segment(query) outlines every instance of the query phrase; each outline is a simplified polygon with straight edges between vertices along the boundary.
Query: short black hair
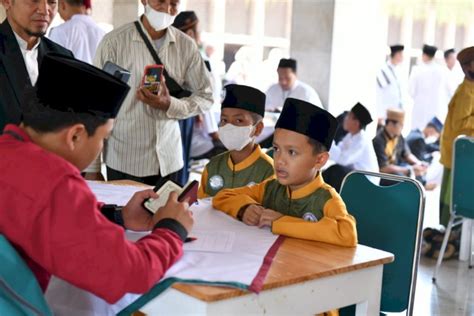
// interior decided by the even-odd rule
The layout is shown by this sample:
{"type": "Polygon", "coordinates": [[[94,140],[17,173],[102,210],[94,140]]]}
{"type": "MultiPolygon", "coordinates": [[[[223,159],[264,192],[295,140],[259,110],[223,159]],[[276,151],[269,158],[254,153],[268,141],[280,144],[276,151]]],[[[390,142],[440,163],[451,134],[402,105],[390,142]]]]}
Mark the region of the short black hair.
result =
{"type": "Polygon", "coordinates": [[[65,2],[72,6],[85,6],[84,0],[65,0],[65,2]]]}
{"type": "Polygon", "coordinates": [[[313,153],[314,155],[322,153],[328,151],[325,145],[318,141],[312,138],[308,137],[308,141],[309,143],[313,148],[313,153]]]}
{"type": "Polygon", "coordinates": [[[256,124],[264,118],[260,115],[256,113],[252,112],[249,111],[250,115],[251,115],[254,126],[256,124]]]}
{"type": "Polygon", "coordinates": [[[449,49],[444,52],[444,58],[446,59],[448,58],[450,54],[454,54],[455,53],[455,49],[453,48],[451,49],[449,49]]]}
{"type": "Polygon", "coordinates": [[[33,92],[29,91],[25,99],[26,108],[22,115],[22,121],[24,125],[29,127],[40,133],[56,132],[62,129],[78,124],[83,124],[89,137],[93,136],[96,132],[97,128],[107,123],[108,118],[96,115],[92,113],[76,113],[72,111],[65,112],[50,108],[41,104],[36,97],[32,97],[33,92]]]}

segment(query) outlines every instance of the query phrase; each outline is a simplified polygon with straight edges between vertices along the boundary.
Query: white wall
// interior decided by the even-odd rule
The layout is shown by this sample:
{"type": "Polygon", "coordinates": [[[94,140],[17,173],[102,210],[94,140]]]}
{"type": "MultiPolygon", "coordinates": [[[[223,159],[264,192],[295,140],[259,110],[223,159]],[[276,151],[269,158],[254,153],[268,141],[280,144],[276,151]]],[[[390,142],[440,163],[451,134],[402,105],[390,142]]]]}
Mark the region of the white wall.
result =
{"type": "Polygon", "coordinates": [[[358,101],[365,105],[375,115],[376,75],[385,58],[387,23],[387,18],[381,14],[382,9],[378,0],[336,0],[335,4],[334,27],[333,34],[329,97],[328,103],[330,111],[335,115],[349,109],[358,101]]]}

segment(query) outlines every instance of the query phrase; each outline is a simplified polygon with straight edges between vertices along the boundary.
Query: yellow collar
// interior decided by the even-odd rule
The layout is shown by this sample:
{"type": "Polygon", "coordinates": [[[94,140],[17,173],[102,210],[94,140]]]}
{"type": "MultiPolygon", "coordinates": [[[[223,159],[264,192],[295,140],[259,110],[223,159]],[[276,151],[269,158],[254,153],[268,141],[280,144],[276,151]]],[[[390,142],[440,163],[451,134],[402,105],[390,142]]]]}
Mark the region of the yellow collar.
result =
{"type": "Polygon", "coordinates": [[[324,185],[324,181],[321,175],[321,172],[318,172],[318,174],[315,178],[315,179],[303,187],[296,190],[290,193],[288,185],[287,188],[287,192],[288,196],[292,199],[300,199],[310,195],[316,191],[318,189],[324,185]]]}
{"type": "Polygon", "coordinates": [[[241,162],[237,164],[233,163],[229,152],[228,160],[227,161],[228,167],[236,172],[240,171],[247,168],[256,162],[262,155],[261,147],[257,144],[257,145],[253,152],[246,158],[241,162]]]}

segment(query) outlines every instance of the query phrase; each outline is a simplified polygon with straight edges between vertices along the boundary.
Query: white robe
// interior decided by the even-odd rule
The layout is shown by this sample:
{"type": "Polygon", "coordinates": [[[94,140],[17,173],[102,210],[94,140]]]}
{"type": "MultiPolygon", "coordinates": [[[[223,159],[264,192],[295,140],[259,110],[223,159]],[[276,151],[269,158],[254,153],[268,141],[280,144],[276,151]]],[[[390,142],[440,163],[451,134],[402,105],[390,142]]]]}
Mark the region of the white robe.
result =
{"type": "Polygon", "coordinates": [[[427,123],[435,116],[443,123],[447,113],[448,104],[451,93],[451,89],[449,84],[447,68],[444,67],[432,61],[427,63],[422,63],[421,65],[414,67],[411,73],[409,83],[409,91],[414,103],[413,105],[411,129],[418,129],[423,130],[427,123]]]}
{"type": "Polygon", "coordinates": [[[361,130],[360,132],[354,135],[349,133],[345,135],[343,139],[335,146],[334,142],[329,151],[331,160],[340,165],[358,170],[374,172],[379,172],[379,168],[375,151],[373,146],[372,141],[365,131],[361,130]]]}
{"type": "Polygon", "coordinates": [[[293,87],[289,90],[283,90],[278,83],[274,84],[267,90],[266,95],[266,103],[265,107],[266,111],[274,111],[277,109],[282,109],[285,99],[289,97],[305,101],[313,104],[322,108],[322,104],[318,94],[311,86],[298,80],[297,79],[293,87]]]}
{"type": "Polygon", "coordinates": [[[76,59],[92,64],[98,45],[102,39],[106,32],[96,24],[90,16],[81,14],[72,15],[72,18],[64,23],[50,30],[49,38],[53,41],[72,51],[76,59]]]}
{"type": "Polygon", "coordinates": [[[393,65],[389,60],[380,70],[376,77],[377,82],[376,97],[377,117],[385,119],[387,109],[392,108],[404,108],[404,98],[406,94],[405,90],[406,88],[406,81],[401,80],[402,76],[400,67],[393,65]]]}

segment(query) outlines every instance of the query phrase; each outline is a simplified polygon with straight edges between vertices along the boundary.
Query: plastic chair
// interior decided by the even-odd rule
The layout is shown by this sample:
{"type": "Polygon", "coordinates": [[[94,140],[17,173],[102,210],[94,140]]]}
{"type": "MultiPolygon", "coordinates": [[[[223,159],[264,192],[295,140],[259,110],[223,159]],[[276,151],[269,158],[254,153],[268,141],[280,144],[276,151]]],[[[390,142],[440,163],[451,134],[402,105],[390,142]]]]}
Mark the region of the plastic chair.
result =
{"type": "Polygon", "coordinates": [[[0,315],[7,315],[11,316],[22,315],[33,315],[50,316],[52,314],[44,298],[43,293],[34,275],[20,256],[4,236],[0,235],[0,315]]]}
{"type": "MultiPolygon", "coordinates": [[[[382,312],[401,312],[406,311],[407,315],[412,315],[418,264],[420,256],[421,239],[425,200],[425,194],[424,189],[418,181],[405,177],[361,171],[355,171],[348,174],[343,181],[341,192],[341,196],[345,203],[350,214],[356,218],[358,237],[359,243],[365,245],[386,251],[394,254],[396,260],[388,265],[384,266],[382,286],[381,303],[380,307],[382,312]],[[366,176],[395,181],[396,184],[389,186],[378,186],[366,176]]],[[[341,310],[340,315],[349,315],[350,311],[346,308],[341,310]]]]}
{"type": "MultiPolygon", "coordinates": [[[[450,219],[444,237],[442,245],[433,276],[432,280],[435,284],[436,279],[447,245],[448,240],[455,220],[460,217],[463,218],[474,219],[474,188],[472,185],[472,179],[474,179],[474,137],[458,136],[455,141],[453,147],[453,163],[451,173],[451,190],[450,213],[450,219]]],[[[469,268],[473,267],[473,257],[472,248],[473,244],[472,235],[473,231],[471,226],[470,236],[469,240],[470,244],[469,247],[470,251],[469,258],[469,268]]]]}

